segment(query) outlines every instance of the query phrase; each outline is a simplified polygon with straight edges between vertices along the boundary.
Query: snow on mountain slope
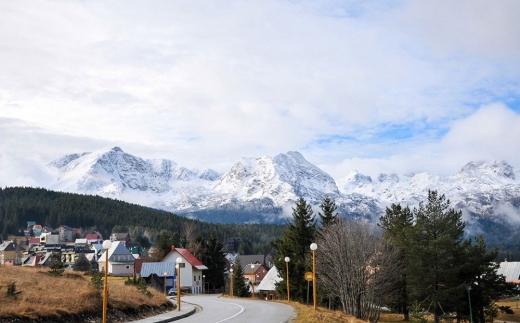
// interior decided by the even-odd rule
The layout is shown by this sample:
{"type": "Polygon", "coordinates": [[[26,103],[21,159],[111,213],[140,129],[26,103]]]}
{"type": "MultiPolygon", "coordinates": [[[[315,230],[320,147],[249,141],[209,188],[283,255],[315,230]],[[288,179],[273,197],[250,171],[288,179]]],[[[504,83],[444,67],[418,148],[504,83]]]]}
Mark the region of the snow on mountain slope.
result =
{"type": "Polygon", "coordinates": [[[229,172],[224,175],[215,187],[216,191],[229,194],[238,199],[246,201],[250,200],[267,198],[272,200],[276,206],[281,207],[291,200],[295,201],[300,197],[316,203],[321,201],[327,196],[333,197],[338,196],[339,192],[332,177],[307,161],[299,152],[289,152],[285,154],[279,154],[273,158],[266,156],[258,158],[244,158],[233,166],[229,172]]]}
{"type": "Polygon", "coordinates": [[[99,150],[91,153],[73,154],[62,157],[47,165],[57,171],[58,175],[50,189],[78,193],[100,195],[196,217],[202,212],[211,221],[220,222],[216,215],[234,214],[240,217],[239,221],[248,222],[248,216],[254,216],[256,221],[276,221],[290,215],[290,208],[300,196],[317,207],[327,196],[335,201],[339,212],[345,215],[365,217],[377,220],[387,206],[392,203],[414,206],[426,199],[428,190],[437,190],[451,200],[453,207],[464,210],[467,216],[494,218],[505,218],[520,221],[520,183],[513,168],[504,161],[480,161],[467,163],[458,173],[451,176],[441,176],[427,172],[400,176],[393,174],[381,174],[375,179],[354,171],[336,182],[332,177],[308,161],[298,152],[290,152],[272,157],[242,158],[224,175],[210,169],[200,172],[183,167],[170,160],[161,159],[145,160],[126,153],[118,147],[99,150]]]}
{"type": "Polygon", "coordinates": [[[394,174],[389,175],[381,174],[376,181],[361,174],[351,173],[338,181],[339,190],[344,194],[359,194],[379,200],[382,208],[392,203],[400,203],[404,205],[417,206],[420,201],[425,201],[428,190],[435,190],[444,195],[452,202],[452,206],[467,212],[487,217],[497,217],[502,209],[507,206],[509,213],[514,212],[520,218],[520,210],[514,206],[516,199],[520,198],[520,182],[517,181],[513,168],[504,161],[495,161],[487,162],[481,161],[467,163],[457,174],[445,177],[429,173],[419,173],[400,177],[394,174]]]}

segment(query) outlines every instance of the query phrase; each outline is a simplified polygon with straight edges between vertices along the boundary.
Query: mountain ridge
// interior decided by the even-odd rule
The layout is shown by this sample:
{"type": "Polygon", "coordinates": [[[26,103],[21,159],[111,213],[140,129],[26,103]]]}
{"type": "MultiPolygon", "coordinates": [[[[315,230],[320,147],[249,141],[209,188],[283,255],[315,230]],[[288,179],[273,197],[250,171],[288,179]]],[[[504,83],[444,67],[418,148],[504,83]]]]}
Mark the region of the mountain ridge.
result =
{"type": "Polygon", "coordinates": [[[144,159],[125,153],[119,146],[88,153],[79,153],[66,155],[46,164],[57,173],[56,179],[48,188],[61,191],[110,197],[212,222],[283,222],[291,213],[291,208],[300,196],[316,207],[327,197],[334,199],[341,215],[360,217],[376,220],[384,213],[385,207],[395,202],[415,206],[426,197],[428,190],[436,190],[452,201],[452,207],[463,211],[467,219],[483,217],[497,221],[515,221],[520,218],[520,183],[512,166],[505,161],[470,161],[456,174],[445,176],[425,172],[400,176],[396,174],[379,174],[376,179],[354,171],[336,181],[327,173],[306,160],[301,153],[293,151],[271,157],[245,157],[235,163],[228,172],[222,173],[209,169],[201,172],[180,166],[174,160],[160,159],[144,159]]]}

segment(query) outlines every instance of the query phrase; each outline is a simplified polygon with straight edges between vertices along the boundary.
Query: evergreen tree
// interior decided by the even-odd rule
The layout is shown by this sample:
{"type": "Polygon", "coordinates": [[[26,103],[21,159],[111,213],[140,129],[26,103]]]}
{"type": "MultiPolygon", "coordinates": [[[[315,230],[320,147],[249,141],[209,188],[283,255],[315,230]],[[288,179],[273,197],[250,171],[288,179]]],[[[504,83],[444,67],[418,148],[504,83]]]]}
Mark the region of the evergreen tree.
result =
{"type": "Polygon", "coordinates": [[[411,293],[415,300],[424,301],[424,305],[434,316],[434,322],[439,323],[439,319],[442,314],[456,309],[456,303],[460,290],[458,277],[463,259],[461,259],[462,249],[461,244],[465,225],[462,219],[462,212],[449,208],[450,203],[444,195],[440,195],[435,191],[429,191],[426,205],[422,201],[417,209],[413,209],[416,223],[410,235],[413,242],[409,246],[409,261],[407,265],[407,279],[411,293]]]}
{"type": "Polygon", "coordinates": [[[57,252],[53,252],[55,253],[52,253],[52,263],[50,267],[49,273],[54,276],[60,276],[63,274],[65,265],[62,261],[61,258],[61,253],[57,252]]]}
{"type": "Polygon", "coordinates": [[[460,294],[458,313],[469,317],[469,298],[471,298],[472,316],[473,322],[478,323],[485,323],[486,315],[485,311],[493,306],[494,302],[513,293],[515,285],[510,283],[506,283],[504,276],[496,274],[500,263],[494,262],[498,250],[488,251],[483,236],[475,237],[475,244],[470,238],[464,242],[464,262],[459,276],[461,282],[458,296],[460,294]],[[467,287],[471,287],[470,291],[467,287]]]}
{"type": "Polygon", "coordinates": [[[329,199],[328,196],[320,206],[321,209],[323,213],[320,212],[318,213],[321,219],[322,228],[323,227],[325,227],[335,222],[338,218],[338,213],[334,213],[337,209],[337,207],[334,202],[329,199]]]}
{"type": "Polygon", "coordinates": [[[224,274],[227,262],[225,256],[223,249],[223,245],[216,237],[213,233],[207,243],[207,247],[204,254],[205,262],[202,262],[209,268],[205,273],[206,277],[205,281],[209,284],[211,288],[215,289],[219,289],[225,285],[224,274]]]}
{"type": "Polygon", "coordinates": [[[310,244],[314,242],[317,228],[314,214],[310,205],[301,197],[293,210],[293,218],[292,222],[287,220],[287,230],[283,233],[281,238],[274,241],[273,246],[276,250],[279,256],[274,258],[274,263],[279,273],[283,280],[276,284],[276,289],[279,294],[286,295],[286,278],[285,264],[284,257],[289,256],[291,260],[289,268],[289,274],[291,278],[291,298],[303,302],[305,298],[307,285],[303,278],[306,271],[309,271],[312,267],[309,255],[311,255],[310,244]]]}
{"type": "Polygon", "coordinates": [[[159,261],[167,255],[171,250],[173,246],[179,246],[179,238],[177,234],[172,234],[165,231],[161,231],[155,242],[156,253],[154,255],[155,260],[159,261]]]}
{"type": "Polygon", "coordinates": [[[383,229],[383,238],[388,240],[397,250],[397,258],[398,264],[402,269],[395,282],[395,293],[388,295],[389,299],[387,300],[398,312],[403,314],[405,322],[409,320],[409,306],[410,306],[406,280],[406,264],[407,262],[406,251],[410,244],[408,237],[413,226],[413,216],[409,207],[403,207],[399,204],[394,204],[386,208],[386,212],[380,219],[378,226],[383,229]]]}
{"type": "Polygon", "coordinates": [[[242,297],[246,297],[251,296],[251,294],[248,287],[245,282],[244,278],[244,274],[242,266],[240,259],[237,259],[235,264],[233,267],[233,273],[232,277],[233,281],[233,295],[235,296],[242,297]]]}

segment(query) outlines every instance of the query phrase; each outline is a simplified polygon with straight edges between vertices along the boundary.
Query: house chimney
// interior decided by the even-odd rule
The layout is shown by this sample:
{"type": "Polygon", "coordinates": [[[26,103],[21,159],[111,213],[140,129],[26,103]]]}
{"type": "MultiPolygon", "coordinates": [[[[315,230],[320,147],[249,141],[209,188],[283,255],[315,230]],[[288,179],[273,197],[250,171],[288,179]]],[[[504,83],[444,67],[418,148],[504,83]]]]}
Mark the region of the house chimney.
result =
{"type": "Polygon", "coordinates": [[[172,244],[171,249],[171,251],[174,251],[175,248],[172,244]]]}

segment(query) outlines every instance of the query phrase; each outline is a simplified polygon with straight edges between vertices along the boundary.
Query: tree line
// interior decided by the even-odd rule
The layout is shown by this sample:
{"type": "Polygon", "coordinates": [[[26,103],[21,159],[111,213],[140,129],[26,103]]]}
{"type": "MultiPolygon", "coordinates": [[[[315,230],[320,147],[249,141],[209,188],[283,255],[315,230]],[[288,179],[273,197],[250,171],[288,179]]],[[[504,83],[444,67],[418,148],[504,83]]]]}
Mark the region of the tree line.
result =
{"type": "Polygon", "coordinates": [[[130,232],[132,238],[137,239],[146,235],[154,243],[160,234],[174,236],[178,236],[180,240],[194,240],[198,235],[208,240],[213,233],[216,238],[223,242],[232,237],[241,237],[244,242],[240,248],[252,254],[259,254],[271,251],[270,242],[273,237],[279,236],[284,229],[284,225],[264,224],[218,224],[200,221],[179,216],[172,213],[112,199],[96,196],[58,192],[41,188],[13,187],[9,188],[0,188],[0,237],[6,240],[9,234],[22,235],[28,221],[34,221],[38,224],[55,228],[60,225],[66,225],[77,228],[83,228],[84,232],[98,231],[106,238],[113,232],[130,232]]]}
{"type": "Polygon", "coordinates": [[[335,204],[328,199],[323,202],[319,213],[320,223],[305,200],[301,198],[293,209],[293,219],[288,221],[283,235],[272,243],[278,254],[274,262],[283,280],[276,285],[280,294],[287,295],[287,280],[285,257],[290,257],[289,270],[291,299],[304,302],[308,286],[303,273],[312,270],[310,243],[316,242],[318,246],[316,253],[317,264],[318,300],[323,306],[338,307],[345,313],[370,322],[378,322],[381,306],[388,306],[403,315],[406,321],[425,312],[431,313],[436,323],[444,316],[481,323],[498,312],[495,301],[514,292],[513,285],[505,282],[504,277],[496,273],[498,265],[495,261],[498,250],[489,250],[482,236],[464,239],[465,224],[462,218],[462,212],[451,209],[449,200],[435,191],[429,191],[427,200],[422,202],[414,209],[396,204],[387,207],[376,226],[361,219],[341,218],[336,212],[335,204]]]}

